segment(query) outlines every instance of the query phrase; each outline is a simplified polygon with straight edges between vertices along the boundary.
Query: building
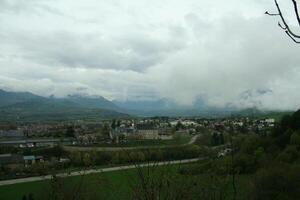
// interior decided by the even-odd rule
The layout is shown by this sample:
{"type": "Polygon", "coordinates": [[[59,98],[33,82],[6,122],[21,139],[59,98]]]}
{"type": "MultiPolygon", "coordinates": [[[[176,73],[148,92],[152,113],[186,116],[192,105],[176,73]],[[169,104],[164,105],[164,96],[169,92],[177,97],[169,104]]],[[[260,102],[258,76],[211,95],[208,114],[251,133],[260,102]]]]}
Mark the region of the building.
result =
{"type": "Polygon", "coordinates": [[[25,166],[29,166],[36,163],[37,162],[42,162],[44,161],[43,156],[37,156],[31,155],[29,156],[23,156],[23,158],[25,166]]]}
{"type": "Polygon", "coordinates": [[[137,134],[143,138],[144,139],[159,139],[159,132],[157,128],[156,128],[154,124],[146,123],[142,123],[144,124],[136,124],[137,134]]]}

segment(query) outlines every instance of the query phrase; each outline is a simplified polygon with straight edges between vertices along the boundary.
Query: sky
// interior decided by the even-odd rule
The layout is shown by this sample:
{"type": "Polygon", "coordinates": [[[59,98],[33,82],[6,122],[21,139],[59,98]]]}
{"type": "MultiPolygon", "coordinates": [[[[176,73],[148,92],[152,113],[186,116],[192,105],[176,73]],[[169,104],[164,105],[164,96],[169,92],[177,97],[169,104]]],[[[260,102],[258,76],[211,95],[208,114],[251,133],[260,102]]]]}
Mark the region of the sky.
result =
{"type": "MultiPolygon", "coordinates": [[[[54,95],[60,98],[69,94],[81,94],[100,95],[111,100],[139,100],[170,99],[181,105],[193,105],[199,98],[209,106],[222,107],[231,105],[241,108],[254,107],[281,110],[300,108],[300,46],[293,43],[277,25],[279,19],[264,15],[265,10],[276,11],[273,0],[165,0],[132,0],[128,1],[116,0],[0,0],[0,89],[14,91],[27,91],[44,96],[54,95]]],[[[295,31],[300,30],[291,11],[291,2],[279,0],[291,26],[295,31]]]]}

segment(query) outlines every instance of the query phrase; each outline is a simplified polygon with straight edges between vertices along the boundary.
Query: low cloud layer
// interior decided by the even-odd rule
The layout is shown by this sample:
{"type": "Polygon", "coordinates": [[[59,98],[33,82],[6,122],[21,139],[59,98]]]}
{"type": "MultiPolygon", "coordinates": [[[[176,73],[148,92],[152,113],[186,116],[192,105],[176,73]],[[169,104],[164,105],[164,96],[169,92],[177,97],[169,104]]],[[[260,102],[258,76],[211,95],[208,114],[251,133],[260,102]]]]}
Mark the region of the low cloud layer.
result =
{"type": "MultiPolygon", "coordinates": [[[[118,0],[102,2],[94,0],[76,1],[24,0],[20,1],[0,0],[0,88],[17,91],[29,91],[46,96],[51,95],[62,96],[81,92],[100,95],[110,99],[124,100],[129,99],[150,99],[169,98],[180,104],[191,105],[199,98],[211,106],[223,107],[229,105],[243,108],[255,106],[266,109],[296,109],[300,107],[300,47],[290,41],[277,26],[277,19],[263,15],[265,10],[274,10],[273,0],[245,0],[213,1],[195,0],[176,2],[170,0],[156,1],[137,0],[126,2],[118,0]]],[[[289,8],[288,2],[282,2],[285,10],[289,8]]],[[[288,20],[293,24],[291,15],[288,20]]]]}

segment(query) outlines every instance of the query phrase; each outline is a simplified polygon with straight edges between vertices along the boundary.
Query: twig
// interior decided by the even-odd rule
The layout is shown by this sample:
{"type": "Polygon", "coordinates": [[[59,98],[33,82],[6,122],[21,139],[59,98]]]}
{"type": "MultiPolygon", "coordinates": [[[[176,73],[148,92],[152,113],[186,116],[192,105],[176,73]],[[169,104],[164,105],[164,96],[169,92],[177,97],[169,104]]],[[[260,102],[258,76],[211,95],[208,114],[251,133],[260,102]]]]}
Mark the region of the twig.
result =
{"type": "Polygon", "coordinates": [[[299,14],[296,0],[292,0],[294,7],[294,9],[296,16],[299,26],[300,26],[300,18],[299,14]]]}
{"type": "MultiPolygon", "coordinates": [[[[274,0],[278,13],[269,13],[267,10],[265,13],[266,15],[273,16],[278,16],[280,17],[283,24],[283,26],[279,21],[278,26],[285,31],[289,38],[290,37],[295,43],[299,44],[300,42],[296,39],[300,39],[300,35],[294,33],[291,29],[286,21],[285,17],[283,15],[280,7],[277,0],[274,0]]],[[[290,0],[293,2],[294,10],[296,17],[297,21],[300,27],[300,16],[299,14],[296,0],[290,0]]]]}

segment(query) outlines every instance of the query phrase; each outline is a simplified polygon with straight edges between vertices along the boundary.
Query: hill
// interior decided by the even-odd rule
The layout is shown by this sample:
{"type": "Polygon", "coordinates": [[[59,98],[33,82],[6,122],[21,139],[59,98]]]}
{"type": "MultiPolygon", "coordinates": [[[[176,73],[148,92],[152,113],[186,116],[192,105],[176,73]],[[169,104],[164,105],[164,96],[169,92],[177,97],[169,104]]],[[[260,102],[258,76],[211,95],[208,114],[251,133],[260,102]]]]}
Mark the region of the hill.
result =
{"type": "Polygon", "coordinates": [[[5,91],[0,89],[0,107],[12,105],[17,103],[21,103],[34,100],[40,100],[44,99],[43,97],[35,95],[31,93],[27,92],[11,92],[5,91]]]}
{"type": "Polygon", "coordinates": [[[120,111],[121,109],[112,102],[108,100],[101,96],[94,96],[82,95],[78,95],[74,94],[76,95],[68,95],[65,99],[76,104],[86,108],[103,109],[107,109],[111,110],[120,111]]]}
{"type": "Polygon", "coordinates": [[[8,92],[1,90],[0,121],[50,121],[73,120],[86,120],[114,118],[128,117],[129,115],[116,111],[119,109],[106,99],[102,97],[93,98],[73,96],[69,96],[65,98],[49,98],[43,97],[30,93],[8,92]]]}

